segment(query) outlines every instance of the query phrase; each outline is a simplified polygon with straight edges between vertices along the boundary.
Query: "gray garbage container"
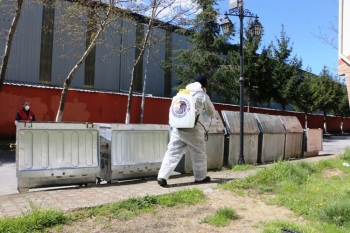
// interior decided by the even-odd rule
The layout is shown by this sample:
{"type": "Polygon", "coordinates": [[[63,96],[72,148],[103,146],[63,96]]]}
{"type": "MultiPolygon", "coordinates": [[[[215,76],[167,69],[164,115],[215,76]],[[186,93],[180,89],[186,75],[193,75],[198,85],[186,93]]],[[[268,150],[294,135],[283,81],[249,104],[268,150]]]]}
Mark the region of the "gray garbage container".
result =
{"type": "Polygon", "coordinates": [[[296,116],[280,116],[280,118],[285,128],[286,133],[285,146],[284,155],[284,159],[295,158],[301,157],[303,152],[303,129],[301,125],[301,124],[296,116]]]}
{"type": "MultiPolygon", "coordinates": [[[[208,139],[209,140],[205,141],[207,157],[207,170],[221,170],[223,166],[224,146],[224,140],[225,130],[223,122],[218,112],[216,110],[215,118],[210,118],[203,110],[203,122],[201,122],[205,128],[208,132],[208,139]]],[[[175,172],[184,173],[188,173],[193,171],[191,157],[190,159],[190,154],[187,149],[186,152],[175,169],[175,172]]]]}
{"type": "Polygon", "coordinates": [[[310,129],[308,128],[304,130],[304,148],[303,157],[306,157],[315,156],[319,155],[319,151],[322,151],[323,149],[323,129],[310,129]]]}
{"type": "Polygon", "coordinates": [[[27,191],[31,188],[48,187],[67,185],[74,185],[91,183],[95,184],[96,180],[96,175],[99,171],[99,163],[98,156],[99,152],[98,139],[98,125],[91,123],[67,122],[33,122],[17,121],[17,128],[16,173],[18,179],[17,188],[19,192],[27,191]]]}
{"type": "MultiPolygon", "coordinates": [[[[240,113],[232,111],[222,111],[222,115],[225,123],[228,136],[228,140],[229,145],[227,149],[228,155],[227,159],[225,158],[229,166],[233,165],[238,163],[240,146],[240,113]]],[[[246,163],[254,164],[257,163],[258,155],[258,150],[259,128],[254,113],[244,113],[244,133],[243,138],[244,142],[243,147],[243,151],[244,159],[246,163]]]]}
{"type": "Polygon", "coordinates": [[[279,116],[270,115],[254,113],[257,120],[261,134],[261,137],[259,145],[259,162],[263,163],[277,160],[279,158],[283,158],[284,153],[285,141],[285,136],[286,132],[282,122],[279,116]]]}
{"type": "Polygon", "coordinates": [[[156,177],[160,168],[163,158],[165,154],[168,141],[169,129],[169,125],[137,124],[100,124],[100,162],[101,166],[98,178],[110,182],[113,180],[121,180],[151,177],[156,177]]]}

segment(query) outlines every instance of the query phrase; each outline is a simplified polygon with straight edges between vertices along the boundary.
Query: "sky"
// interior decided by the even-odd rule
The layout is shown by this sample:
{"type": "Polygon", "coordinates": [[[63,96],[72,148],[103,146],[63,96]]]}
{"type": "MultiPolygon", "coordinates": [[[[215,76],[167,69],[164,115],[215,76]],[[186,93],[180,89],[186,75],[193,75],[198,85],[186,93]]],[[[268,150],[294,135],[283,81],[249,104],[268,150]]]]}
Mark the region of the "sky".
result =
{"type": "MultiPolygon", "coordinates": [[[[338,34],[328,28],[332,25],[338,28],[338,0],[244,0],[244,8],[249,10],[252,14],[257,14],[260,22],[263,26],[264,32],[262,39],[262,45],[267,45],[272,42],[276,43],[276,37],[280,39],[280,34],[283,24],[286,35],[290,38],[290,42],[293,47],[292,55],[295,55],[303,60],[303,70],[309,66],[314,74],[318,75],[321,71],[324,65],[328,67],[333,74],[337,75],[338,61],[338,51],[331,46],[320,41],[316,36],[320,35],[320,29],[323,34],[327,34],[332,37],[336,37],[336,42],[338,42],[338,34]]],[[[218,0],[218,6],[221,16],[228,10],[229,0],[218,0]]],[[[239,16],[230,16],[230,20],[239,27],[239,16]]],[[[248,23],[249,17],[244,18],[244,24],[248,23]]]]}

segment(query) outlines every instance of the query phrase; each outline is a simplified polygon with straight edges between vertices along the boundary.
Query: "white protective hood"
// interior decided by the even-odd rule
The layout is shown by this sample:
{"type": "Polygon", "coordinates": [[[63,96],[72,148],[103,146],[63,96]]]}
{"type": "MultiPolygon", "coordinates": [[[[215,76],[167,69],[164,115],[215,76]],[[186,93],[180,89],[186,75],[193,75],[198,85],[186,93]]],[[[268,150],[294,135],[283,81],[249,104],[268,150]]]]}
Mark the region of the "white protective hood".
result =
{"type": "Polygon", "coordinates": [[[194,92],[203,91],[201,84],[198,82],[193,82],[195,83],[191,83],[186,86],[186,89],[191,91],[194,92]]]}

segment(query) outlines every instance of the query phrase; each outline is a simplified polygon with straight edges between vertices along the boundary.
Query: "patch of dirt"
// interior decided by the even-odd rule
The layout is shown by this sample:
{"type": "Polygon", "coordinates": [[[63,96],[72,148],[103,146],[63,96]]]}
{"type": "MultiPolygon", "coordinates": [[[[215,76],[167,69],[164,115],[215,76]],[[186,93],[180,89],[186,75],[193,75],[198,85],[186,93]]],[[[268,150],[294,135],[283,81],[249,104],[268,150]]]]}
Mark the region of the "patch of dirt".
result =
{"type": "Polygon", "coordinates": [[[91,233],[108,232],[115,232],[122,233],[126,232],[161,233],[188,233],[192,232],[205,233],[225,232],[236,233],[248,232],[249,233],[257,233],[262,231],[262,222],[268,222],[274,220],[285,220],[300,223],[305,221],[300,217],[296,217],[293,212],[283,207],[267,205],[259,199],[262,196],[256,198],[244,196],[238,196],[229,191],[223,190],[210,190],[204,194],[209,198],[206,202],[194,205],[179,205],[171,208],[161,207],[157,207],[153,213],[145,213],[126,221],[122,221],[114,219],[98,218],[92,218],[83,222],[77,222],[71,225],[64,226],[58,232],[87,232],[91,233]],[[222,227],[216,227],[201,222],[206,216],[214,214],[220,207],[230,207],[236,210],[239,219],[232,220],[228,226],[222,227]]]}
{"type": "Polygon", "coordinates": [[[326,178],[330,178],[334,176],[338,176],[338,177],[342,178],[346,176],[346,173],[338,169],[329,169],[325,171],[322,174],[323,177],[326,178]]]}

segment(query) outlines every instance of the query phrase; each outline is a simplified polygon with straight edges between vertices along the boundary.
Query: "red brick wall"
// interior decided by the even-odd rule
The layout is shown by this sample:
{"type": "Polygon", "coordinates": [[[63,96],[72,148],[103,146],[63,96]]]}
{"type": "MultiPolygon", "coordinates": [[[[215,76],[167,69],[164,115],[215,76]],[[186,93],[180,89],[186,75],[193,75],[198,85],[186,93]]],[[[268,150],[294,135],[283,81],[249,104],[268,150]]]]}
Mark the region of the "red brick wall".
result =
{"type": "MultiPolygon", "coordinates": [[[[14,121],[16,113],[22,106],[22,100],[28,100],[36,117],[37,121],[55,121],[57,111],[60,99],[61,89],[30,87],[4,84],[2,92],[0,92],[0,139],[4,139],[15,138],[15,129],[14,121]]],[[[118,123],[124,123],[127,104],[127,95],[72,90],[68,90],[65,107],[62,121],[85,122],[118,123]]],[[[171,98],[166,98],[146,97],[145,102],[143,124],[168,124],[168,112],[171,102],[171,98]]],[[[250,113],[260,113],[274,115],[290,115],[297,116],[303,127],[305,127],[305,113],[300,113],[287,111],[283,112],[278,110],[250,107],[250,113]]],[[[141,96],[134,96],[132,100],[132,105],[130,123],[139,123],[141,110],[141,96]]],[[[308,128],[323,128],[323,115],[308,115],[308,128]]],[[[327,117],[328,131],[333,132],[340,132],[340,117],[327,117]]],[[[221,114],[221,110],[239,111],[239,106],[235,105],[219,104],[215,104],[216,110],[221,114]]],[[[344,118],[344,131],[350,131],[350,122],[349,118],[344,118]]]]}

